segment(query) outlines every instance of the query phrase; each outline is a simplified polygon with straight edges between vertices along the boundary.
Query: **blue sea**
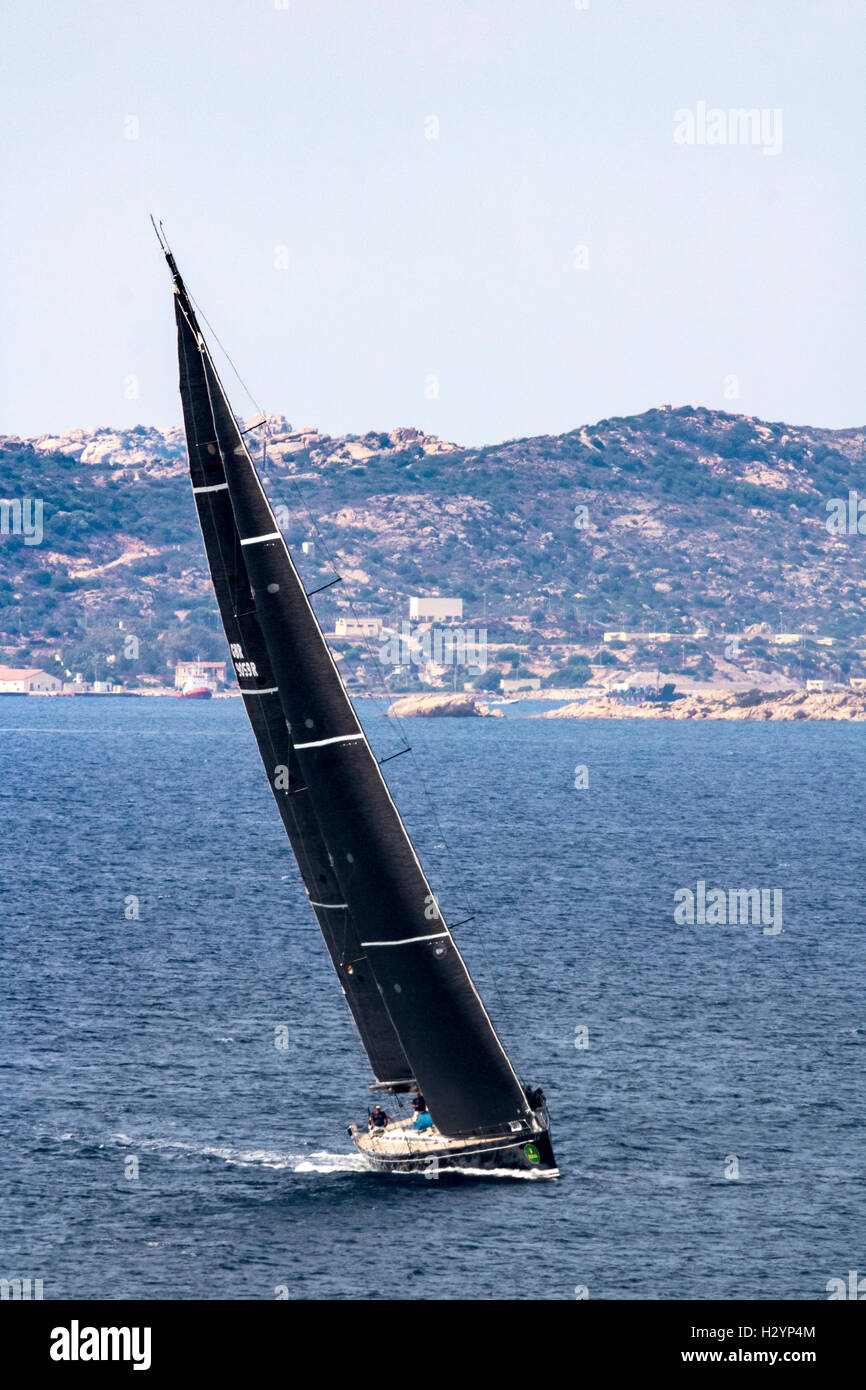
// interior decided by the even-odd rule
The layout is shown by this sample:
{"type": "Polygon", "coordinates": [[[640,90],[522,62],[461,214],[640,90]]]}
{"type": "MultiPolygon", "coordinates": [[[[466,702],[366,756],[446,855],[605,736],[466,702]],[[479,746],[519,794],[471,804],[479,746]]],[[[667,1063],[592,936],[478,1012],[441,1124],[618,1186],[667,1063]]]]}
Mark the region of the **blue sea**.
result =
{"type": "MultiPolygon", "coordinates": [[[[366,1115],[370,1073],[301,887],[239,700],[0,699],[2,751],[2,1014],[0,1018],[0,1276],[42,1278],[45,1299],[712,1299],[826,1299],[826,1281],[866,1268],[864,1145],[866,998],[864,811],[866,732],[863,725],[532,720],[533,705],[508,706],[504,719],[405,721],[412,751],[384,769],[451,921],[469,966],[522,1078],[546,1089],[561,1179],[387,1177],[362,1170],[345,1128],[366,1115]],[[782,925],[677,923],[674,894],[698,886],[781,891],[782,925]]],[[[401,734],[371,702],[361,712],[382,758],[401,748],[401,734]]]]}

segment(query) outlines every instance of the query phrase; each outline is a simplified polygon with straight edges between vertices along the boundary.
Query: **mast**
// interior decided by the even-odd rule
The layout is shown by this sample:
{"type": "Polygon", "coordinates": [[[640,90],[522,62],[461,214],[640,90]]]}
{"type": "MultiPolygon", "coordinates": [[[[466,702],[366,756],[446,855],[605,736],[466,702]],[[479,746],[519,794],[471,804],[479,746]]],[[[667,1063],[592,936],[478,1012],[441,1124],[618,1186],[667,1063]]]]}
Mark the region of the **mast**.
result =
{"type": "Polygon", "coordinates": [[[206,549],[238,679],[256,734],[256,701],[271,700],[266,708],[267,740],[258,739],[271,784],[335,966],[370,1056],[373,1039],[365,1036],[348,987],[358,974],[374,985],[379,1005],[365,1016],[368,1034],[382,1030],[394,1059],[403,1056],[403,1076],[382,1081],[417,1079],[439,1131],[453,1137],[527,1132],[537,1128],[520,1083],[469,976],[365,736],[269,504],[225,394],[170,251],[163,246],[174,279],[181,360],[181,384],[193,482],[200,517],[219,516],[212,529],[232,542],[230,554],[221,543],[215,572],[215,549],[205,532],[206,549]],[[281,798],[270,770],[274,754],[283,755],[290,785],[281,798]],[[352,962],[334,947],[351,925],[354,935],[352,962]]]}

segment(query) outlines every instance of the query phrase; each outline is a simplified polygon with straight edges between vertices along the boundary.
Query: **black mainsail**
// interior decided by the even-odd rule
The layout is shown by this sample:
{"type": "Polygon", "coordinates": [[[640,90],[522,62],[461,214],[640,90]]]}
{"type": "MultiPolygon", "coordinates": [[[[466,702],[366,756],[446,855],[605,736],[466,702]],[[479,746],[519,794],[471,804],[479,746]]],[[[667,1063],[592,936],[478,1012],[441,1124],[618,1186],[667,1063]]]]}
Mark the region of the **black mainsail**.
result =
{"type": "Polygon", "coordinates": [[[363,955],[353,921],[347,912],[334,913],[324,901],[334,888],[332,868],[308,798],[299,792],[302,780],[255,607],[217,443],[197,328],[179,292],[176,301],[181,395],[193,492],[217,601],[239,685],[270,784],[314,911],[378,1083],[411,1079],[411,1068],[373,980],[359,968],[363,955]]]}
{"type": "Polygon", "coordinates": [[[216,595],[239,685],[275,799],[334,966],[381,1091],[421,1087],[439,1133],[461,1141],[538,1136],[542,1126],[491,1023],[439,907],[357,717],[252,462],[171,253],[163,246],[174,282],[182,402],[193,491],[216,595]]]}

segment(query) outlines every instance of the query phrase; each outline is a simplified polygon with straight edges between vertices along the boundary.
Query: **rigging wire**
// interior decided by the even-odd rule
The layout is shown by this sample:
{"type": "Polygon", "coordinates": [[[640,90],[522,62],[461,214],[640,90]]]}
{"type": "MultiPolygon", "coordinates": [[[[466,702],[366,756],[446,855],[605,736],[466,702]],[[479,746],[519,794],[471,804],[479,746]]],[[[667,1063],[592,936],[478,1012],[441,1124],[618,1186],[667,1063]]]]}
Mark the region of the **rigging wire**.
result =
{"type": "Polygon", "coordinates": [[[235,364],[195,297],[188,291],[189,298],[201,318],[207,326],[215,342],[216,342],[242,388],[259,414],[266,418],[260,423],[267,423],[267,412],[263,409],[246,384],[235,364]]]}
{"type": "MultiPolygon", "coordinates": [[[[244,380],[230,355],[198,302],[184,279],[183,284],[189,299],[196,310],[198,315],[208,328],[212,337],[219,347],[239,383],[258,413],[266,418],[266,413],[254,396],[244,380]]],[[[166,256],[171,256],[171,251],[163,221],[158,222],[151,213],[150,219],[161,248],[166,256]]]]}

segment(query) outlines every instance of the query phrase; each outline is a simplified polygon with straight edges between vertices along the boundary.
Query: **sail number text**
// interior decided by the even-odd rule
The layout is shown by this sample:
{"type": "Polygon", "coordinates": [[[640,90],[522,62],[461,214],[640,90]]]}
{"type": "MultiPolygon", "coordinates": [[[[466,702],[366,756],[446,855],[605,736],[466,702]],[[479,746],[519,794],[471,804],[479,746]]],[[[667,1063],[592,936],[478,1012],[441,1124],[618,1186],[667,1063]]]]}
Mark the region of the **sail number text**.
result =
{"type": "Polygon", "coordinates": [[[255,663],[245,660],[242,648],[237,644],[230,644],[230,650],[236,672],[239,677],[258,677],[258,671],[255,663]]]}

